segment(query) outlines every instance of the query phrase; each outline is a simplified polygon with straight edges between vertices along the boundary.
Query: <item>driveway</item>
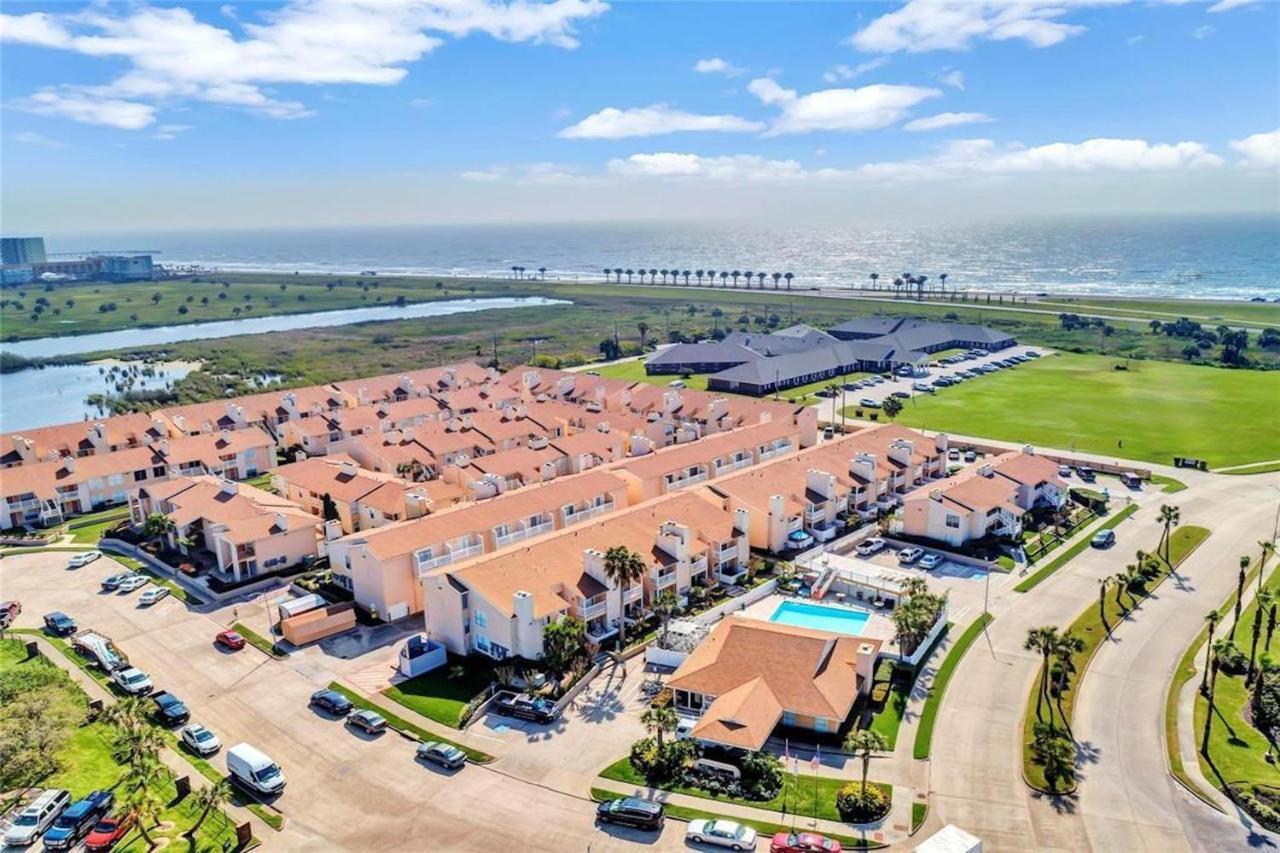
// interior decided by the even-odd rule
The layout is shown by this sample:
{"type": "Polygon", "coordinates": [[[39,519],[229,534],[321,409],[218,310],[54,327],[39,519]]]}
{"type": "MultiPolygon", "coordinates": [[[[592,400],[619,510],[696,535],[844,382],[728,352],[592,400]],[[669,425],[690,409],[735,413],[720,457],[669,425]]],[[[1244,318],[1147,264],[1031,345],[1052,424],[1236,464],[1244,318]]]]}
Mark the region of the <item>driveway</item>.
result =
{"type": "MultiPolygon", "coordinates": [[[[39,627],[43,613],[60,609],[115,640],[135,664],[151,674],[157,686],[181,697],[192,710],[192,719],[212,727],[226,745],[250,741],[283,766],[289,785],[275,804],[287,815],[285,830],[277,835],[265,829],[264,850],[424,850],[491,851],[495,849],[579,850],[633,850],[637,842],[656,850],[684,849],[682,824],[672,821],[661,837],[629,830],[595,828],[594,805],[583,796],[574,796],[522,779],[506,769],[502,758],[491,767],[468,766],[451,775],[415,761],[412,744],[391,731],[373,739],[352,731],[341,722],[308,707],[308,696],[339,675],[348,662],[311,647],[279,662],[250,647],[230,654],[213,646],[213,635],[232,620],[230,609],[210,614],[196,613],[171,597],[146,610],[136,607],[136,597],[99,593],[100,579],[123,568],[107,557],[74,572],[65,569],[67,553],[47,552],[0,559],[0,583],[6,596],[23,601],[18,627],[39,627]]],[[[562,762],[592,774],[618,756],[601,742],[598,753],[584,751],[592,730],[608,717],[608,698],[603,710],[572,716],[563,724],[572,737],[552,738],[543,767],[562,762]]],[[[210,762],[225,772],[225,759],[220,752],[210,762]]],[[[518,754],[511,769],[520,770],[518,754]]]]}

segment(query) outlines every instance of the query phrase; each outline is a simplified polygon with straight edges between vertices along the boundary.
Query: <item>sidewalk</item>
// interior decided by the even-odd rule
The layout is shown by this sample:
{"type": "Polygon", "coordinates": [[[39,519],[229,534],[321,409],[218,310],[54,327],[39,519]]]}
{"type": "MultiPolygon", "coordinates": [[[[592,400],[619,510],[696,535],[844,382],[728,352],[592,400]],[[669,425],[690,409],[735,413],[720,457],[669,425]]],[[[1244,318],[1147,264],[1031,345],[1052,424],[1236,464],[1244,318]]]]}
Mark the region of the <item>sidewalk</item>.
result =
{"type": "Polygon", "coordinates": [[[637,796],[673,805],[702,811],[725,817],[769,823],[832,835],[861,838],[879,844],[890,844],[905,838],[909,830],[911,806],[914,796],[912,791],[895,786],[891,810],[888,816],[872,824],[856,825],[780,812],[638,786],[597,777],[592,786],[625,796],[637,796]],[[905,824],[906,830],[898,829],[905,824]]]}

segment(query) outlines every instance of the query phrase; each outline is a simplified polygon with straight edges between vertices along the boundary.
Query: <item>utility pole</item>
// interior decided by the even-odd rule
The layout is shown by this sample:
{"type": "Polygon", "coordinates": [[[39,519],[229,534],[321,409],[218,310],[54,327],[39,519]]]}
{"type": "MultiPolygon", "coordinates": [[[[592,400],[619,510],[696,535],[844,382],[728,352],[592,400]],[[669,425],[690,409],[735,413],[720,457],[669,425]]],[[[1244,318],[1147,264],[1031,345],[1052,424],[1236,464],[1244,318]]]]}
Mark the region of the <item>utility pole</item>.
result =
{"type": "Polygon", "coordinates": [[[498,364],[498,338],[496,330],[493,331],[493,342],[492,346],[493,350],[493,362],[495,369],[498,364]]]}

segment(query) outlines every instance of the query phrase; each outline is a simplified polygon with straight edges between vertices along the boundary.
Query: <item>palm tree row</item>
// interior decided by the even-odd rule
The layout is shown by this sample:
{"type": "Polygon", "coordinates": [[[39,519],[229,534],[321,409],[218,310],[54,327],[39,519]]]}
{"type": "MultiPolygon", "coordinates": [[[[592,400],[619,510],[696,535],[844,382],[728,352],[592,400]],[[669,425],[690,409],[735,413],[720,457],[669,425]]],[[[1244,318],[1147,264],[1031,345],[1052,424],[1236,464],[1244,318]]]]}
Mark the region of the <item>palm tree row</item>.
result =
{"type": "MultiPolygon", "coordinates": [[[[946,283],[949,273],[942,273],[938,275],[938,282],[936,287],[927,287],[930,277],[926,275],[917,275],[910,272],[904,272],[892,278],[892,284],[895,294],[914,289],[919,297],[923,298],[925,292],[947,293],[946,283]]],[[[881,275],[877,272],[873,272],[868,276],[872,282],[873,288],[877,288],[881,275]]]]}
{"type": "Polygon", "coordinates": [[[721,287],[728,287],[731,280],[733,288],[737,288],[740,280],[745,279],[745,289],[752,289],[752,279],[758,282],[757,289],[766,289],[766,280],[772,280],[774,290],[780,289],[780,283],[785,280],[786,290],[790,290],[792,281],[795,277],[793,273],[728,270],[692,270],[646,268],[603,268],[606,282],[610,281],[610,275],[616,283],[621,283],[625,274],[627,283],[645,283],[656,284],[660,275],[662,283],[691,285],[691,279],[696,279],[696,286],[702,287],[705,279],[709,287],[714,287],[718,276],[721,287]]]}
{"type": "MultiPolygon", "coordinates": [[[[509,268],[512,272],[513,278],[520,279],[524,279],[528,268],[516,265],[513,265],[509,268]]],[[[545,279],[547,267],[539,267],[535,269],[537,274],[536,278],[545,279]]]]}

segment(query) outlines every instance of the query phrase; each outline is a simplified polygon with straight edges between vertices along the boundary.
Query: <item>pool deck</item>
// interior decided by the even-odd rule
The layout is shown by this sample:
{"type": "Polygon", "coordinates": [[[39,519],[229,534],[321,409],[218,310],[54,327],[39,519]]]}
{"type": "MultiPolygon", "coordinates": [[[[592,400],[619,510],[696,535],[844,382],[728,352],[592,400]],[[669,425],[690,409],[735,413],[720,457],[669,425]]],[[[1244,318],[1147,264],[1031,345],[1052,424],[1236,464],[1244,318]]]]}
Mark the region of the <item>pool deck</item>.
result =
{"type": "Polygon", "coordinates": [[[895,631],[892,620],[888,617],[888,611],[878,611],[841,604],[832,597],[819,602],[775,594],[770,595],[751,605],[740,613],[745,617],[769,621],[780,604],[785,601],[797,601],[803,603],[843,610],[854,610],[868,614],[869,618],[859,636],[880,640],[886,643],[892,639],[895,631]]]}

